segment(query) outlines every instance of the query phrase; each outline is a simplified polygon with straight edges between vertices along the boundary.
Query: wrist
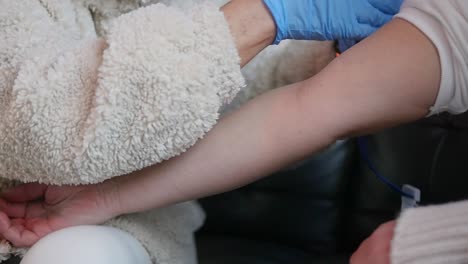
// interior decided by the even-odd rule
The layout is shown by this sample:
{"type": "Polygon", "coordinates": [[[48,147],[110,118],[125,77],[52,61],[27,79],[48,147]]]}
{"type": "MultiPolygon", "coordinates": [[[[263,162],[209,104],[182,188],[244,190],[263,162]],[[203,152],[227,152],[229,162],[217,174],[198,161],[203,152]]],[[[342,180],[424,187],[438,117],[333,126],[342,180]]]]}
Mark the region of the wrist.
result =
{"type": "Polygon", "coordinates": [[[104,182],[98,185],[100,194],[102,202],[104,200],[105,208],[112,217],[115,217],[120,215],[129,213],[128,209],[124,203],[123,192],[124,194],[123,187],[123,180],[124,175],[119,177],[115,177],[104,182]]]}
{"type": "MultiPolygon", "coordinates": [[[[173,200],[174,194],[171,190],[170,178],[164,177],[164,171],[161,163],[127,175],[115,177],[103,183],[106,194],[105,193],[106,200],[110,201],[109,211],[115,216],[125,214],[136,213],[146,211],[151,209],[165,206],[177,202],[173,200]],[[157,173],[162,172],[163,174],[157,173]]],[[[169,163],[169,160],[163,163],[169,163]]]]}
{"type": "Polygon", "coordinates": [[[266,47],[273,43],[276,35],[276,28],[275,23],[271,14],[267,7],[262,0],[233,0],[221,8],[230,27],[231,33],[234,39],[240,56],[242,61],[242,65],[244,65],[257,54],[266,47]]]}

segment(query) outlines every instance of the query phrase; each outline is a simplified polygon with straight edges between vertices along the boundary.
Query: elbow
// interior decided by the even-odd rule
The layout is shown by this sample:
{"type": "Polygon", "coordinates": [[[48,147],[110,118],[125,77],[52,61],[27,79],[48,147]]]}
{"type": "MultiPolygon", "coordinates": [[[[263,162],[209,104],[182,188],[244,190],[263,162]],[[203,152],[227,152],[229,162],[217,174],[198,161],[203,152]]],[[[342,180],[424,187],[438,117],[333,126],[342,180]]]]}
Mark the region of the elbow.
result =
{"type": "Polygon", "coordinates": [[[334,101],[329,99],[329,95],[322,93],[322,88],[323,86],[318,78],[314,77],[298,84],[294,91],[294,101],[296,122],[303,123],[301,133],[308,139],[304,142],[310,142],[309,147],[314,150],[319,149],[323,149],[341,139],[347,137],[348,133],[341,121],[340,107],[334,101]]]}
{"type": "Polygon", "coordinates": [[[321,141],[328,145],[347,137],[353,134],[353,130],[346,121],[347,117],[339,100],[340,96],[330,89],[329,85],[319,74],[311,78],[300,83],[295,91],[295,104],[297,107],[297,111],[301,117],[302,121],[307,124],[308,132],[319,137],[321,141]]]}

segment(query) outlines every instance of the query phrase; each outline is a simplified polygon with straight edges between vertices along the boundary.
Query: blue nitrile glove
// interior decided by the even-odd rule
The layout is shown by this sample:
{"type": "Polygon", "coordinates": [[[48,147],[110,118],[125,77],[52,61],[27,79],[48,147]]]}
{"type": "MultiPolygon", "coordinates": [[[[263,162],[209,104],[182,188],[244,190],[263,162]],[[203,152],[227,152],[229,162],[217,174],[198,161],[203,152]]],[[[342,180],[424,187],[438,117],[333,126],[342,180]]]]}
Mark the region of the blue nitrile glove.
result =
{"type": "MultiPolygon", "coordinates": [[[[370,4],[385,13],[393,16],[394,15],[399,12],[403,0],[389,0],[385,1],[379,0],[368,0],[370,4]]],[[[354,45],[359,42],[359,40],[351,39],[341,39],[337,41],[337,45],[339,52],[343,52],[350,48],[354,45]]]]}
{"type": "Polygon", "coordinates": [[[341,39],[337,41],[336,46],[339,52],[342,53],[344,52],[359,42],[358,40],[342,39],[341,39]]]}
{"type": "Polygon", "coordinates": [[[278,44],[281,40],[288,39],[317,40],[336,40],[340,39],[353,40],[360,40],[366,37],[390,20],[399,9],[403,0],[263,0],[274,18],[277,28],[277,34],[274,44],[278,44]]]}

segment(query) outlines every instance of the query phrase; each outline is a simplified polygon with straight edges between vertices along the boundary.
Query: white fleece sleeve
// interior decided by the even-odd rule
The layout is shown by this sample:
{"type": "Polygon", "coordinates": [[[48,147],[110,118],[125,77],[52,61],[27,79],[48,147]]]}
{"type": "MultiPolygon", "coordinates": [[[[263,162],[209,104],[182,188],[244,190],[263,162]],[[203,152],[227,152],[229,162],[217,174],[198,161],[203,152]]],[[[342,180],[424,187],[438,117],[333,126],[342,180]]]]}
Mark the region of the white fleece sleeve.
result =
{"type": "Polygon", "coordinates": [[[403,213],[399,219],[395,230],[391,248],[391,264],[414,264],[418,263],[431,264],[457,264],[468,263],[468,201],[462,202],[452,203],[443,205],[422,207],[408,210],[403,213]]]}
{"type": "Polygon", "coordinates": [[[435,114],[447,111],[451,113],[458,114],[468,110],[468,45],[468,0],[406,0],[403,5],[401,11],[396,17],[404,19],[408,21],[414,25],[426,35],[433,43],[438,51],[442,70],[441,75],[441,82],[439,92],[435,103],[431,110],[431,114],[435,114]]]}
{"type": "Polygon", "coordinates": [[[159,4],[148,6],[118,17],[110,25],[105,39],[97,38],[89,10],[75,6],[76,0],[0,0],[0,177],[28,182],[35,181],[51,184],[72,184],[100,182],[114,176],[126,174],[168,159],[181,153],[203,136],[217,121],[219,107],[231,100],[243,84],[236,48],[223,15],[214,4],[196,2],[190,9],[184,10],[159,4]]]}

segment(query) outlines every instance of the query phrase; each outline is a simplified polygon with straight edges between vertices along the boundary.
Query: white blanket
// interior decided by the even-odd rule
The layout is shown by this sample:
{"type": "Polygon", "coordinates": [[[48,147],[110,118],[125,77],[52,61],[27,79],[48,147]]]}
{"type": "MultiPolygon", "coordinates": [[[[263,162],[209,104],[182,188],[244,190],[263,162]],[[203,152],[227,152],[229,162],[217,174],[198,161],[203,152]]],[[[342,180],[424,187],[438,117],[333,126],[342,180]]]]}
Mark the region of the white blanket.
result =
{"type": "MultiPolygon", "coordinates": [[[[214,125],[223,104],[230,101],[243,85],[238,56],[222,14],[216,8],[227,0],[211,0],[211,4],[190,0],[0,0],[0,177],[23,182],[37,182],[60,184],[78,184],[98,182],[154,164],[179,154],[192,145],[214,125]],[[153,4],[163,2],[171,7],[153,4]]],[[[197,263],[192,233],[203,224],[204,214],[195,202],[189,202],[145,213],[121,216],[106,223],[132,233],[148,250],[154,263],[186,264],[197,263]]],[[[244,89],[227,109],[232,109],[261,92],[312,76],[330,61],[334,55],[331,43],[303,42],[284,42],[280,46],[269,48],[244,68],[244,72],[250,89],[244,89]]],[[[23,249],[15,249],[6,244],[0,244],[0,261],[8,257],[10,253],[24,253],[23,249]]],[[[0,190],[10,185],[12,181],[0,182],[0,190]]]]}
{"type": "MultiPolygon", "coordinates": [[[[101,182],[112,177],[127,174],[170,158],[183,152],[205,134],[217,121],[220,107],[232,99],[240,88],[244,85],[236,49],[223,16],[216,5],[189,0],[175,1],[176,7],[169,7],[152,1],[116,0],[0,0],[0,177],[21,182],[40,182],[50,184],[84,184],[101,182]]],[[[119,217],[107,223],[133,233],[148,250],[155,263],[196,263],[193,233],[203,222],[203,213],[195,203],[186,203],[150,212],[119,217]]],[[[4,256],[17,251],[4,245],[4,256]]]]}
{"type": "Polygon", "coordinates": [[[216,6],[207,3],[195,4],[191,1],[183,1],[184,9],[155,4],[118,16],[120,9],[125,11],[133,6],[123,1],[91,1],[105,4],[105,9],[98,5],[76,0],[0,0],[0,137],[0,177],[28,182],[59,184],[97,183],[112,177],[129,173],[170,158],[183,152],[205,134],[217,122],[219,107],[231,100],[243,84],[238,55],[223,16],[216,6]],[[97,27],[102,35],[97,35],[97,27]]]}

